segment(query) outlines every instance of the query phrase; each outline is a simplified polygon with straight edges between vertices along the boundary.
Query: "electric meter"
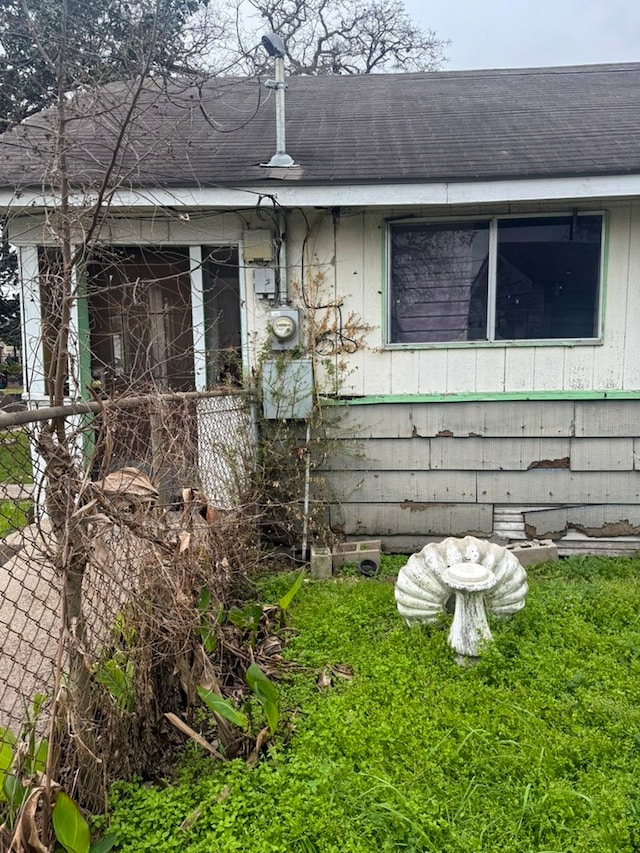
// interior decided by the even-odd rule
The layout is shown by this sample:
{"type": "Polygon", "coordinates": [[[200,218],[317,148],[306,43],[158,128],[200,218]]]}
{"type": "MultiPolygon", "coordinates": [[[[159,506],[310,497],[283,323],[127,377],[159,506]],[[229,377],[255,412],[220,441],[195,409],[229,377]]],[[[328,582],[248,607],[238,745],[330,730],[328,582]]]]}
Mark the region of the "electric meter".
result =
{"type": "Polygon", "coordinates": [[[275,349],[289,349],[298,345],[299,341],[299,314],[297,309],[292,309],[284,308],[282,309],[275,309],[270,312],[270,323],[272,335],[272,347],[275,349]]]}
{"type": "Polygon", "coordinates": [[[274,334],[279,341],[289,341],[295,334],[297,329],[297,325],[293,317],[286,315],[275,317],[272,328],[274,334]]]}

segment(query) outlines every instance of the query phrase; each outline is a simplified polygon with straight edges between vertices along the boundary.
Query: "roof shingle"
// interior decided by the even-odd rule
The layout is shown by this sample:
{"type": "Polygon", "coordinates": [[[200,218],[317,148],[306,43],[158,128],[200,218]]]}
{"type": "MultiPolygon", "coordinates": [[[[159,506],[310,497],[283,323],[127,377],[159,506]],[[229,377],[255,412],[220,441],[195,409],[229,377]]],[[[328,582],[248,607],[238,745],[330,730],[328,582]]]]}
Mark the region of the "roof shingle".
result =
{"type": "MultiPolygon", "coordinates": [[[[286,96],[286,149],[298,165],[288,170],[264,168],[275,149],[275,98],[258,80],[212,79],[200,85],[180,80],[146,82],[113,174],[125,186],[178,188],[244,185],[269,180],[286,180],[310,184],[384,182],[431,182],[557,176],[606,175],[640,172],[640,64],[484,71],[465,71],[357,76],[289,78],[286,96]]],[[[69,161],[74,185],[85,188],[102,179],[134,87],[115,83],[69,102],[76,116],[69,124],[69,161]]],[[[56,178],[50,173],[55,135],[52,129],[53,114],[45,111],[0,137],[0,187],[47,187],[56,178]]]]}

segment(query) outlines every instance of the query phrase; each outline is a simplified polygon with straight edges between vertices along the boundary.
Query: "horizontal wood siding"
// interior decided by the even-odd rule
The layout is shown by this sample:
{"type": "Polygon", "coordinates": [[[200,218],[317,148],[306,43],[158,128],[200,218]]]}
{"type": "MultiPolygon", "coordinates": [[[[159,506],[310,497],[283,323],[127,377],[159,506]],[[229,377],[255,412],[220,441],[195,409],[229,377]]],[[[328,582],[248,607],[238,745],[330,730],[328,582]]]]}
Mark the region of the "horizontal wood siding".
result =
{"type": "Polygon", "coordinates": [[[478,493],[483,500],[496,503],[551,503],[564,504],[587,503],[629,503],[640,498],[640,472],[574,472],[556,469],[540,469],[527,472],[477,472],[478,493]]]}
{"type": "Polygon", "coordinates": [[[332,449],[323,467],[332,503],[332,523],[348,536],[382,537],[392,547],[424,537],[475,534],[505,536],[505,527],[501,520],[510,507],[520,536],[576,536],[587,545],[572,545],[573,550],[588,550],[589,540],[635,536],[640,530],[640,401],[530,401],[378,404],[342,406],[333,410],[332,449]]]}
{"type": "Polygon", "coordinates": [[[413,501],[422,503],[427,502],[477,502],[476,472],[440,471],[386,470],[388,471],[327,472],[326,479],[330,491],[343,502],[367,503],[380,501],[393,503],[413,501]]]}
{"type": "Polygon", "coordinates": [[[393,505],[380,503],[364,504],[346,504],[332,511],[332,522],[337,526],[343,526],[355,535],[376,537],[402,535],[422,536],[441,535],[444,529],[448,535],[462,536],[472,532],[484,536],[491,535],[493,520],[493,506],[489,504],[437,504],[406,502],[393,505]]]}
{"type": "Polygon", "coordinates": [[[615,437],[631,437],[640,435],[640,400],[624,401],[613,401],[583,401],[575,403],[575,436],[580,437],[608,438],[615,437]]]}
{"type": "Polygon", "coordinates": [[[447,470],[476,470],[480,471],[521,470],[544,467],[568,464],[570,443],[570,439],[540,438],[519,438],[515,437],[508,441],[502,438],[436,438],[430,439],[431,450],[430,455],[433,468],[447,470]]]}
{"type": "Polygon", "coordinates": [[[328,429],[334,437],[379,438],[426,437],[461,438],[523,438],[530,437],[545,438],[570,437],[575,434],[574,421],[576,406],[573,401],[534,402],[530,401],[507,401],[503,402],[468,402],[399,404],[389,403],[370,405],[338,406],[334,411],[333,425],[328,429]]]}
{"type": "MultiPolygon", "coordinates": [[[[544,467],[569,467],[571,439],[514,438],[508,442],[498,438],[428,438],[417,436],[413,438],[373,438],[366,441],[343,441],[330,453],[324,468],[341,471],[386,470],[418,471],[439,470],[463,471],[474,470],[525,470],[544,467]]],[[[633,467],[633,440],[620,440],[625,447],[615,444],[608,449],[608,442],[598,440],[593,448],[590,441],[577,470],[629,470],[622,465],[633,467]],[[605,464],[609,458],[613,461],[611,465],[605,464]]]]}
{"type": "Polygon", "coordinates": [[[634,439],[631,437],[618,438],[572,439],[569,452],[571,468],[574,471],[630,471],[634,469],[634,439]]]}
{"type": "Polygon", "coordinates": [[[540,538],[554,537],[558,538],[563,535],[571,528],[592,536],[637,536],[640,532],[640,505],[609,504],[607,505],[580,505],[556,508],[549,510],[534,510],[522,512],[526,530],[531,537],[540,538]]]}

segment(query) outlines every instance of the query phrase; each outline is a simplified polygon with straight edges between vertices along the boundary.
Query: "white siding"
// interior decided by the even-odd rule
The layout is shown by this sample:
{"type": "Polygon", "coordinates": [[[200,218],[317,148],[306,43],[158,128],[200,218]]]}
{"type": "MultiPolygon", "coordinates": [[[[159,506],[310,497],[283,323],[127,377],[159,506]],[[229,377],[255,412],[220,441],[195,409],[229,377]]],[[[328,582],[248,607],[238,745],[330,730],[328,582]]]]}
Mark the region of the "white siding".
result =
{"type": "MultiPolygon", "coordinates": [[[[640,391],[640,201],[592,202],[582,205],[577,201],[468,207],[459,209],[449,207],[354,209],[290,212],[287,227],[287,251],[291,300],[319,320],[329,309],[334,330],[351,315],[366,324],[365,343],[354,353],[339,352],[329,356],[334,368],[340,367],[342,394],[354,396],[573,392],[583,393],[612,390],[640,391]],[[471,345],[385,348],[386,293],[384,245],[385,219],[391,216],[450,216],[567,211],[575,207],[604,211],[607,215],[607,245],[603,343],[578,345],[471,345]],[[302,292],[320,277],[321,291],[312,293],[311,308],[305,308],[302,292]],[[340,303],[340,311],[316,306],[340,303]]],[[[240,244],[246,227],[270,227],[249,208],[241,216],[236,213],[184,217],[160,213],[137,220],[133,217],[113,218],[102,234],[103,240],[123,244],[152,244],[201,245],[240,244]]],[[[251,363],[256,364],[264,340],[270,306],[269,301],[255,298],[249,273],[245,307],[251,363]]],[[[47,227],[40,216],[32,214],[12,220],[12,240],[24,246],[46,242],[47,227]]]]}
{"type": "Polygon", "coordinates": [[[624,303],[625,313],[623,356],[624,371],[623,386],[625,390],[640,388],[640,202],[632,206],[629,226],[624,234],[625,242],[620,239],[620,253],[626,287],[623,293],[620,287],[620,300],[624,303]]]}
{"type": "MultiPolygon", "coordinates": [[[[585,392],[615,390],[640,390],[640,202],[602,202],[589,208],[605,212],[607,234],[605,269],[604,337],[601,343],[589,344],[502,345],[409,347],[385,348],[382,310],[386,273],[384,261],[384,225],[386,217],[404,215],[401,208],[356,216],[341,216],[336,226],[336,294],[345,298],[345,307],[359,311],[372,329],[367,335],[366,350],[346,359],[356,369],[345,385],[344,394],[375,395],[558,392],[585,392]]],[[[476,207],[465,211],[437,208],[410,211],[413,215],[438,216],[471,213],[492,214],[497,210],[476,207]]],[[[512,206],[508,212],[519,213],[571,210],[577,203],[569,201],[563,205],[512,206]]]]}

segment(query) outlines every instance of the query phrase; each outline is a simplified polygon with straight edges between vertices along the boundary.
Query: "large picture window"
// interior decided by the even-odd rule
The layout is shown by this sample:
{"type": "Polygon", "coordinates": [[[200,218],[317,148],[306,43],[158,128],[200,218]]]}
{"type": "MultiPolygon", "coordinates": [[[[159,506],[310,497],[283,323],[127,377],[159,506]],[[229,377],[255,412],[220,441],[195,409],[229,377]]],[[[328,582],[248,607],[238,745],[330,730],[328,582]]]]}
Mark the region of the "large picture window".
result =
{"type": "Polygon", "coordinates": [[[390,304],[390,343],[432,343],[524,340],[593,339],[598,337],[601,269],[602,215],[569,215],[499,218],[442,222],[402,222],[389,224],[390,304]]]}

